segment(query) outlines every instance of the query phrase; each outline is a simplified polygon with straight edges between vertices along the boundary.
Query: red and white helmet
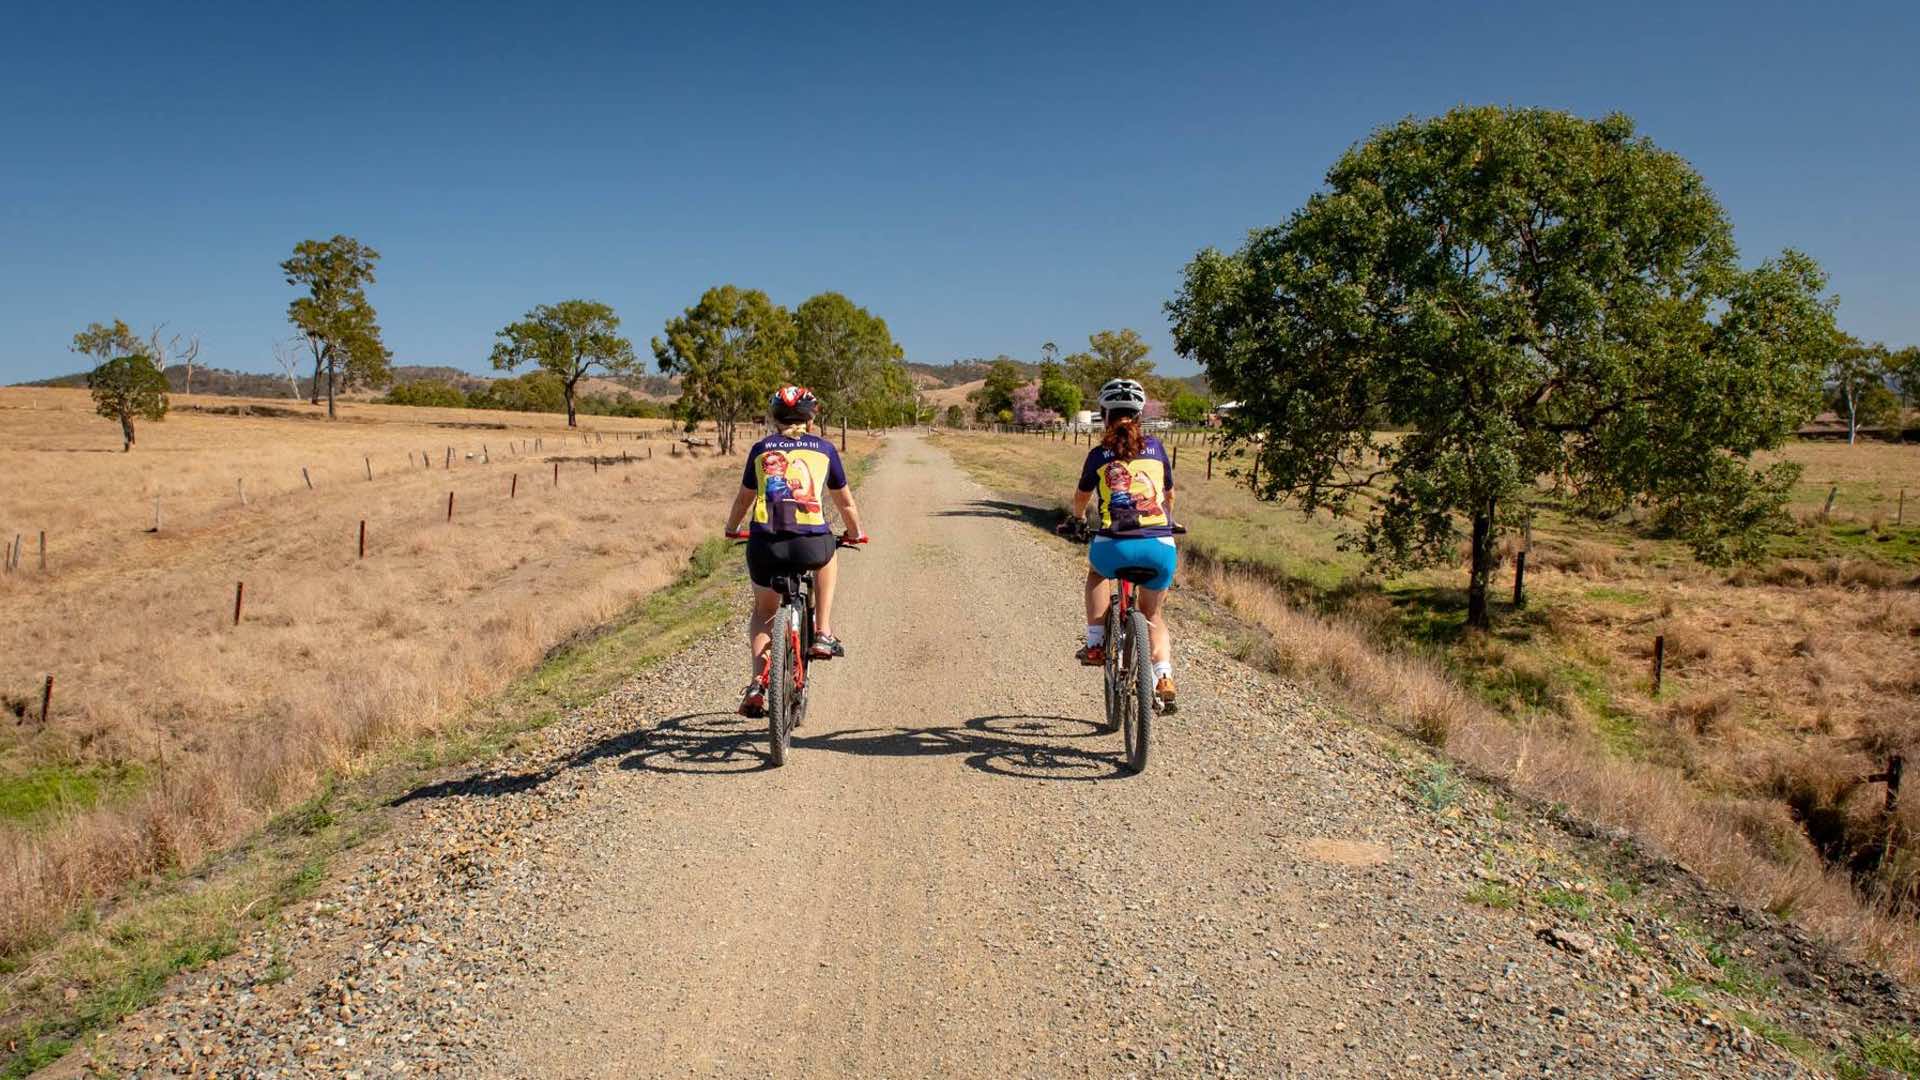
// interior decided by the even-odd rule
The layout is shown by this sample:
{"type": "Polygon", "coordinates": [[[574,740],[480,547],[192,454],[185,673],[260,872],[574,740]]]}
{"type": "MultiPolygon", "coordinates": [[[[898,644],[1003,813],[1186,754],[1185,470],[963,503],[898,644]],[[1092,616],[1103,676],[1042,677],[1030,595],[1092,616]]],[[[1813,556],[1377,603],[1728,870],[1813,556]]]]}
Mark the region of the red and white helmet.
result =
{"type": "Polygon", "coordinates": [[[792,385],[782,386],[773,396],[770,405],[770,416],[779,424],[791,424],[810,421],[818,410],[818,399],[808,388],[792,385]]]}

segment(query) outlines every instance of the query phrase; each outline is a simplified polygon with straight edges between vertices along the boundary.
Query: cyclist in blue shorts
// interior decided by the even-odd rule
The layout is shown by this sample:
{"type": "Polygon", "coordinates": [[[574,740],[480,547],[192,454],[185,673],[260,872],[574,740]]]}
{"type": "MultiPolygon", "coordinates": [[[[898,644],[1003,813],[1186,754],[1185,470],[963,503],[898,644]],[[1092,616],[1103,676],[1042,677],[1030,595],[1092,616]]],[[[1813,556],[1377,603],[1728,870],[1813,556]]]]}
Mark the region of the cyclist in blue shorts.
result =
{"type": "Polygon", "coordinates": [[[1158,572],[1138,590],[1138,608],[1149,621],[1156,696],[1167,710],[1175,704],[1175,687],[1171,672],[1170,637],[1163,616],[1163,604],[1178,564],[1171,510],[1174,491],[1172,462],[1160,441],[1143,433],[1140,421],[1147,399],[1143,386],[1132,379],[1115,379],[1101,387],[1098,399],[1106,429],[1101,443],[1088,453],[1072,504],[1072,521],[1082,520],[1089,504],[1098,496],[1101,521],[1089,548],[1090,567],[1085,584],[1086,644],[1075,654],[1082,664],[1099,667],[1105,660],[1104,622],[1109,602],[1107,583],[1123,567],[1145,567],[1158,572]]]}

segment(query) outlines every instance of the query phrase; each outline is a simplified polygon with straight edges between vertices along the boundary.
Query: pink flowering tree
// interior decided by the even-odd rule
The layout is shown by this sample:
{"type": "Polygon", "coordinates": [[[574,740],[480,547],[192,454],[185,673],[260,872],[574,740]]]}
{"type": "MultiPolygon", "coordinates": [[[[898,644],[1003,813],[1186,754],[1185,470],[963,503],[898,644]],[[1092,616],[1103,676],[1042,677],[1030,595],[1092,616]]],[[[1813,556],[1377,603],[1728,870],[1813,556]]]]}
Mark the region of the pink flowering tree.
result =
{"type": "Polygon", "coordinates": [[[1039,383],[1029,383],[1018,388],[1012,394],[1013,412],[1016,423],[1026,426],[1043,426],[1058,423],[1062,418],[1058,412],[1041,406],[1038,401],[1040,390],[1039,383]]]}

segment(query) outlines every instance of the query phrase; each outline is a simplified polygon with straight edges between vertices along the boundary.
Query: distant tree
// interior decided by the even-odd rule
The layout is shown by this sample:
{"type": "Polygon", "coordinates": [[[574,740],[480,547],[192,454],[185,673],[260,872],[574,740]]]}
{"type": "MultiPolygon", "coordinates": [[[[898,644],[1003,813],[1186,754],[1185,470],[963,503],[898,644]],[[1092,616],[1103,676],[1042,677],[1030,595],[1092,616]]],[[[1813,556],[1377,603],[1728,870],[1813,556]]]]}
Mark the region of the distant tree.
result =
{"type": "Polygon", "coordinates": [[[1018,388],[1012,396],[1014,420],[1024,426],[1047,426],[1061,422],[1062,414],[1045,406],[1040,400],[1042,387],[1037,383],[1029,383],[1018,388]]]}
{"type": "Polygon", "coordinates": [[[142,351],[151,359],[155,367],[163,373],[176,364],[184,368],[184,383],[183,392],[191,394],[193,390],[194,363],[201,348],[200,336],[196,334],[166,333],[167,324],[161,323],[153,328],[142,351]]]}
{"type": "Polygon", "coordinates": [[[1920,346],[1909,346],[1890,353],[1887,366],[1900,390],[1903,400],[1909,407],[1920,408],[1920,346]]]}
{"type": "Polygon", "coordinates": [[[1050,377],[1044,373],[1038,384],[1038,402],[1042,407],[1057,413],[1064,418],[1071,418],[1081,409],[1083,400],[1080,387],[1057,373],[1050,377]]]}
{"type": "Polygon", "coordinates": [[[1854,444],[1861,427],[1887,427],[1897,425],[1901,414],[1901,399],[1887,384],[1895,376],[1897,363],[1892,352],[1883,344],[1867,344],[1844,334],[1825,375],[1830,407],[1847,420],[1849,445],[1854,444]]]}
{"type": "Polygon", "coordinates": [[[1204,250],[1187,266],[1183,289],[1169,305],[1178,349],[1201,360],[1214,391],[1243,402],[1227,422],[1230,437],[1258,454],[1261,493],[1365,520],[1353,543],[1388,569],[1453,559],[1463,518],[1471,530],[1467,624],[1488,627],[1488,589],[1500,530],[1516,521],[1543,478],[1589,515],[1651,505],[1659,523],[1710,563],[1758,553],[1798,471],[1789,465],[1755,468],[1751,455],[1780,445],[1818,406],[1821,378],[1837,342],[1825,277],[1813,260],[1792,251],[1749,272],[1738,265],[1730,224],[1701,177],[1683,160],[1638,136],[1621,115],[1594,122],[1547,110],[1458,109],[1434,120],[1408,120],[1381,130],[1340,158],[1317,193],[1283,225],[1254,231],[1236,255],[1204,250]],[[1404,433],[1376,435],[1376,416],[1404,433]]]}
{"type": "Polygon", "coordinates": [[[534,307],[523,319],[500,329],[490,359],[495,370],[511,370],[528,361],[561,380],[568,427],[577,427],[576,393],[580,380],[596,368],[614,376],[630,372],[638,364],[631,341],[617,333],[621,322],[610,305],[594,301],[574,299],[534,307]]]}
{"type": "Polygon", "coordinates": [[[1009,358],[1003,356],[993,362],[988,371],[982,386],[969,394],[969,400],[973,402],[975,417],[983,421],[995,421],[1003,411],[1009,417],[1005,422],[1011,422],[1013,394],[1027,381],[1019,366],[1009,358]]]}
{"type": "Polygon", "coordinates": [[[289,381],[290,397],[297,399],[301,396],[297,375],[299,361],[299,350],[303,347],[301,338],[295,337],[286,340],[274,342],[271,349],[275,361],[289,381]]]}
{"type": "Polygon", "coordinates": [[[561,379],[547,370],[537,369],[520,376],[493,380],[484,390],[468,395],[469,408],[524,412],[563,412],[566,407],[565,391],[561,379]]]}
{"type": "Polygon", "coordinates": [[[336,392],[356,385],[383,386],[390,380],[391,353],[383,344],[374,309],[365,295],[365,286],[373,282],[378,252],[350,237],[337,234],[328,241],[308,240],[298,243],[291,258],[279,264],[287,284],[307,287],[308,294],[289,303],[288,319],[305,340],[315,362],[313,394],[317,405],[321,373],[325,373],[328,416],[336,416],[336,392]]]}
{"type": "Polygon", "coordinates": [[[1197,424],[1204,423],[1210,410],[1210,405],[1206,399],[1190,391],[1180,390],[1167,404],[1167,411],[1173,420],[1183,424],[1197,424]]]}
{"type": "Polygon", "coordinates": [[[167,381],[147,356],[137,353],[102,362],[87,375],[87,384],[99,415],[120,421],[124,440],[123,452],[130,452],[135,442],[135,418],[158,422],[164,418],[169,406],[167,381]]]}
{"type": "Polygon", "coordinates": [[[467,395],[454,385],[440,380],[420,380],[394,386],[383,399],[386,404],[422,407],[463,408],[469,405],[467,395]]]}
{"type": "Polygon", "coordinates": [[[966,416],[965,412],[959,404],[952,404],[947,407],[945,417],[947,426],[951,428],[960,428],[965,426],[966,416]]]}
{"type": "Polygon", "coordinates": [[[140,353],[140,343],[126,323],[117,318],[109,325],[95,322],[74,335],[71,351],[92,357],[100,364],[116,357],[140,353]]]}
{"type": "Polygon", "coordinates": [[[662,372],[681,376],[680,414],[691,423],[701,417],[714,420],[722,453],[732,454],[738,424],[764,415],[771,395],[790,374],[794,364],[794,324],[786,309],[773,303],[764,292],[726,285],[708,289],[697,304],[665,325],[665,338],[653,338],[652,349],[662,372]]]}
{"type": "Polygon", "coordinates": [[[844,433],[849,418],[874,423],[878,418],[898,416],[901,389],[912,389],[901,363],[904,353],[892,337],[885,321],[836,292],[826,292],[808,299],[794,311],[795,335],[794,381],[811,388],[822,401],[822,422],[838,421],[844,433]]]}
{"type": "Polygon", "coordinates": [[[1152,372],[1154,364],[1146,358],[1151,349],[1134,330],[1124,329],[1119,331],[1105,330],[1090,335],[1088,351],[1069,355],[1065,360],[1067,376],[1081,389],[1083,401],[1091,402],[1097,400],[1099,388],[1107,382],[1117,378],[1143,379],[1152,372]]]}
{"type": "Polygon", "coordinates": [[[1042,344],[1042,367],[1051,365],[1057,368],[1059,347],[1054,341],[1047,341],[1042,344]]]}

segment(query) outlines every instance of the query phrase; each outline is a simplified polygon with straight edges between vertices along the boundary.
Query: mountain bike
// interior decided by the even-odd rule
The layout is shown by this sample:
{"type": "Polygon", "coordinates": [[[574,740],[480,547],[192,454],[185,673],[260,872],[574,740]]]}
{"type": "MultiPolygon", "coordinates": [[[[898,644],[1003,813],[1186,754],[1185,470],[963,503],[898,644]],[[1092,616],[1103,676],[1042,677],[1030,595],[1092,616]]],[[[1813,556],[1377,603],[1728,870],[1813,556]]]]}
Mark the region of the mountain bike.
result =
{"type": "MultiPolygon", "coordinates": [[[[771,763],[776,767],[784,766],[790,753],[792,731],[803,722],[807,705],[809,659],[816,632],[814,620],[815,572],[810,570],[803,573],[776,575],[771,587],[781,595],[781,603],[769,627],[771,639],[766,670],[767,686],[765,714],[768,724],[771,763]]],[[[835,548],[857,549],[869,539],[836,536],[835,548]]],[[[749,533],[726,533],[727,538],[744,544],[749,533]]]]}
{"type": "MultiPolygon", "coordinates": [[[[1149,756],[1153,716],[1162,708],[1155,694],[1149,622],[1135,604],[1134,590],[1152,579],[1159,571],[1143,567],[1120,567],[1105,619],[1103,676],[1106,732],[1122,732],[1126,768],[1136,774],[1145,770],[1149,756]]],[[[1059,533],[1077,542],[1090,542],[1094,531],[1083,521],[1070,520],[1062,525],[1059,533]]],[[[1186,529],[1178,524],[1171,526],[1176,535],[1185,534],[1186,529]]]]}

